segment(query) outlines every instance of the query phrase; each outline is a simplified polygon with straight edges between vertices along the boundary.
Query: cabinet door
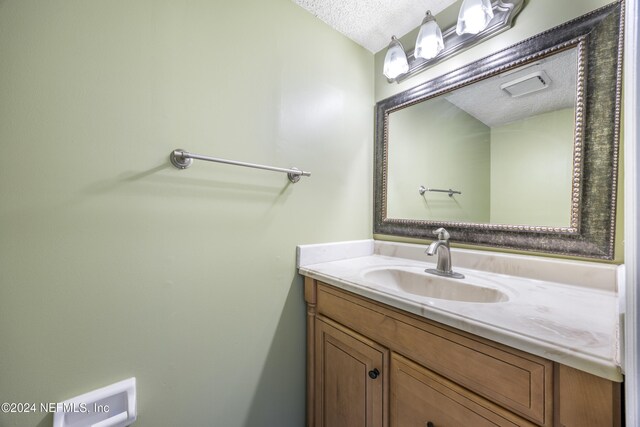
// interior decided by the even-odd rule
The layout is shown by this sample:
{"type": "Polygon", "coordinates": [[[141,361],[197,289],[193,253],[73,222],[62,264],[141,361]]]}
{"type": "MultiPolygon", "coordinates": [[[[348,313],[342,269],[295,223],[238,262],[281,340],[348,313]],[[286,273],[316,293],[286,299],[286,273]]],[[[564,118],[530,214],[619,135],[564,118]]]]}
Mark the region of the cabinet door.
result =
{"type": "Polygon", "coordinates": [[[413,362],[393,353],[391,357],[390,427],[457,427],[534,426],[528,421],[524,420],[509,412],[413,362]]]}
{"type": "Polygon", "coordinates": [[[382,427],[388,424],[384,422],[385,412],[384,408],[385,400],[386,366],[388,359],[388,351],[375,343],[331,321],[316,319],[316,365],[315,370],[316,392],[316,427],[382,427]]]}

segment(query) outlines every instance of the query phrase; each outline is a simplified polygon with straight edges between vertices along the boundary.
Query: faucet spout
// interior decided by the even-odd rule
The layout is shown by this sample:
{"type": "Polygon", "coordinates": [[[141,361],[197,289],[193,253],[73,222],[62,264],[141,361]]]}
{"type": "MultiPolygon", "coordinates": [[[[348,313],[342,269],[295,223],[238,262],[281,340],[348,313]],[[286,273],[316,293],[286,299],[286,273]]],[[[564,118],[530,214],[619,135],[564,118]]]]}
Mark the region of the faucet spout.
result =
{"type": "Polygon", "coordinates": [[[435,255],[437,251],[442,245],[446,245],[448,243],[438,240],[433,242],[432,242],[427,249],[425,253],[430,256],[431,256],[435,255]]]}

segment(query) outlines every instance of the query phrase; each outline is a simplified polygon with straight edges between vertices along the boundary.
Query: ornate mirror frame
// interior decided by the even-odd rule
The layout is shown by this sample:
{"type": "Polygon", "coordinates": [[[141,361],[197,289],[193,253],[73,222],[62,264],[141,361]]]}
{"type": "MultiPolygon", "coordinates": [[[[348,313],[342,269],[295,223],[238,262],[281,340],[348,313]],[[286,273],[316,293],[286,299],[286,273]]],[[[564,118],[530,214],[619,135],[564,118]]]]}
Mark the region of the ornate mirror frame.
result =
{"type": "Polygon", "coordinates": [[[620,118],[624,2],[618,1],[575,19],[472,63],[377,103],[376,108],[374,191],[374,233],[407,237],[433,239],[433,230],[446,226],[453,242],[610,260],[614,258],[614,249],[620,118]],[[404,219],[387,217],[388,145],[388,129],[390,113],[478,81],[574,47],[578,50],[578,74],[571,219],[569,227],[555,227],[404,219]]]}

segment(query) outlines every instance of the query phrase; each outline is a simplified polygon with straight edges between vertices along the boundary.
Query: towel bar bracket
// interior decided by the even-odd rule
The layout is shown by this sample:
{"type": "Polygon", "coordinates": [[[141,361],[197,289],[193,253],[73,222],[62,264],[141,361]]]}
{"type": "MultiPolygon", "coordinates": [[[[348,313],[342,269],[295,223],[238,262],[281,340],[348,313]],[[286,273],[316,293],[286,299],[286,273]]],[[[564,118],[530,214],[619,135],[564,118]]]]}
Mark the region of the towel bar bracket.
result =
{"type": "MultiPolygon", "coordinates": [[[[302,173],[297,173],[289,172],[288,171],[287,176],[290,182],[295,183],[299,182],[302,175],[302,173]]],[[[300,170],[295,167],[291,167],[292,170],[300,170]]]]}
{"type": "Polygon", "coordinates": [[[193,159],[184,155],[186,152],[181,149],[177,149],[172,151],[169,157],[172,165],[179,169],[186,169],[192,165],[193,159]]]}

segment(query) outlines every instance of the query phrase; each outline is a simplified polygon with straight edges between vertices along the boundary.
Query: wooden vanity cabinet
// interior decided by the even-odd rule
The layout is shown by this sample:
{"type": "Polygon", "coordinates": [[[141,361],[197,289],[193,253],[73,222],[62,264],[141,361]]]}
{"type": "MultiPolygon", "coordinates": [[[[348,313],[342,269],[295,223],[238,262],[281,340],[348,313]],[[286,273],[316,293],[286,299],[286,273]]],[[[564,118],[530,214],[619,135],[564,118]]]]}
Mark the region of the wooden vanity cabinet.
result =
{"type": "Polygon", "coordinates": [[[621,418],[621,385],[479,337],[353,294],[305,277],[305,299],[307,303],[307,426],[312,427],[372,426],[407,427],[530,426],[553,427],[619,427],[621,418]]]}

